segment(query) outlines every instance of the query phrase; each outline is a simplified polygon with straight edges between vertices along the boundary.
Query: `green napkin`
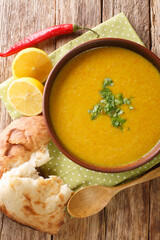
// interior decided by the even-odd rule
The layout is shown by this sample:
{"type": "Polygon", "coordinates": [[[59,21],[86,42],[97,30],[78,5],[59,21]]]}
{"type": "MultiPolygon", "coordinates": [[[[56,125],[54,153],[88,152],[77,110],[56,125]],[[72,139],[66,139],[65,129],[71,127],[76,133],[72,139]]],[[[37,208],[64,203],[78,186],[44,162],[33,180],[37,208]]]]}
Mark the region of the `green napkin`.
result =
{"type": "MultiPolygon", "coordinates": [[[[59,150],[52,141],[48,145],[49,150],[51,159],[48,163],[42,166],[41,168],[45,175],[57,175],[61,177],[64,182],[72,189],[76,191],[80,188],[90,185],[94,185],[113,186],[118,185],[124,182],[133,180],[143,174],[157,164],[160,163],[160,155],[155,158],[151,161],[143,166],[131,171],[124,172],[111,174],[112,173],[105,173],[97,172],[90,170],[84,168],[76,164],[63,155],[59,150]]],[[[118,38],[122,38],[131,40],[143,45],[142,41],[139,38],[123,13],[121,13],[94,28],[93,29],[100,34],[100,38],[106,38],[111,37],[118,38]]],[[[95,34],[89,31],[58,49],[49,55],[54,65],[57,63],[60,58],[73,48],[78,45],[89,40],[96,38],[95,34]]],[[[10,104],[7,98],[7,90],[10,84],[15,79],[11,78],[0,85],[0,96],[10,115],[14,119],[20,117],[20,116],[10,104]]]]}

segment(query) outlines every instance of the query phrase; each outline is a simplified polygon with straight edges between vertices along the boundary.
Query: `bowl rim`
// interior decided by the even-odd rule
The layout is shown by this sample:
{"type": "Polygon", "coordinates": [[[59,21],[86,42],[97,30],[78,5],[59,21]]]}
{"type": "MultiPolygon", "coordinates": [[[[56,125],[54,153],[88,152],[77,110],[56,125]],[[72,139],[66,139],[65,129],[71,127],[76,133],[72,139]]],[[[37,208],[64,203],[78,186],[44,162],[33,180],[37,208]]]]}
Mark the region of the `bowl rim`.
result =
{"type": "Polygon", "coordinates": [[[52,85],[55,80],[57,75],[61,70],[65,64],[73,58],[81,53],[85,52],[85,51],[100,47],[107,47],[111,46],[124,48],[135,52],[142,56],[151,62],[157,69],[160,73],[160,59],[153,53],[145,47],[135,42],[129,40],[117,38],[98,38],[100,39],[95,39],[81,44],[75,47],[63,56],[56,64],[51,71],[46,82],[44,90],[43,99],[43,114],[46,126],[50,134],[51,138],[60,151],[71,160],[77,164],[88,169],[100,172],[111,173],[115,173],[129,171],[139,167],[149,162],[160,153],[160,139],[158,142],[149,152],[139,159],[129,164],[124,165],[115,167],[103,167],[95,165],[85,162],[81,159],[76,156],[67,149],[62,143],[58,137],[53,127],[50,116],[49,111],[49,100],[50,94],[52,87],[52,85]]]}

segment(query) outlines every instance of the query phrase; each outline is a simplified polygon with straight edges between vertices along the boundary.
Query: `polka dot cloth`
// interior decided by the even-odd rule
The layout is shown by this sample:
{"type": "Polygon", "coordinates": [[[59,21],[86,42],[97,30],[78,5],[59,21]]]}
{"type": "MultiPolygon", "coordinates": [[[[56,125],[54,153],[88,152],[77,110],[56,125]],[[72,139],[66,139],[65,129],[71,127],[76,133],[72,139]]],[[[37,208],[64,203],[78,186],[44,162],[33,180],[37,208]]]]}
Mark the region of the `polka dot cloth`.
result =
{"type": "MultiPolygon", "coordinates": [[[[61,177],[64,182],[72,189],[75,191],[83,187],[92,185],[115,186],[134,179],[138,177],[143,174],[157,164],[160,163],[160,155],[155,158],[151,161],[143,166],[138,168],[134,170],[121,173],[113,173],[115,174],[97,172],[86,169],[74,163],[62,154],[56,146],[51,141],[48,145],[49,150],[51,159],[49,162],[41,167],[42,171],[46,176],[51,175],[57,175],[61,177]]],[[[127,19],[123,13],[121,13],[114,17],[99,25],[94,28],[95,31],[99,33],[101,38],[107,37],[122,38],[132,40],[142,45],[144,45],[133,29],[127,19]]],[[[92,39],[96,38],[95,34],[89,31],[58,49],[49,55],[54,65],[58,62],[59,59],[74,47],[82,43],[92,39]]],[[[20,117],[20,116],[10,104],[7,98],[7,90],[9,86],[13,80],[15,79],[11,78],[6,81],[0,85],[0,96],[10,115],[14,119],[20,117]]]]}
{"type": "Polygon", "coordinates": [[[121,173],[104,173],[92,171],[82,167],[76,164],[63,155],[59,150],[53,143],[54,142],[50,142],[48,145],[49,150],[51,158],[51,159],[48,163],[41,167],[42,172],[47,176],[52,175],[57,175],[61,177],[64,182],[65,183],[72,189],[76,191],[77,190],[83,187],[91,185],[93,185],[114,186],[124,182],[129,181],[143,174],[151,168],[160,162],[160,156],[155,158],[149,163],[132,171],[129,171],[121,173]]]}

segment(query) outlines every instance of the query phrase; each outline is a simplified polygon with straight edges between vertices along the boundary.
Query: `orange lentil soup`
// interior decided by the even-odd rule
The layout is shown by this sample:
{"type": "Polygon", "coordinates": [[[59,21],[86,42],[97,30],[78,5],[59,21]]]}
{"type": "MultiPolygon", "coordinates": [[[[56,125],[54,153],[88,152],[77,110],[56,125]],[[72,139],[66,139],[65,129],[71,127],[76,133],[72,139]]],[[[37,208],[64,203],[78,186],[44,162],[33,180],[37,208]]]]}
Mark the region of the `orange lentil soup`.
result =
{"type": "Polygon", "coordinates": [[[88,51],[77,56],[66,64],[57,76],[52,88],[50,99],[50,113],[52,122],[57,135],[62,143],[73,155],[78,157],[83,161],[101,167],[113,167],[125,165],[134,162],[147,153],[157,144],[160,137],[160,74],[156,68],[148,61],[138,54],[129,50],[117,47],[104,47],[88,51]],[[133,97],[132,101],[133,111],[126,105],[120,106],[124,113],[120,116],[126,119],[122,129],[112,126],[110,117],[105,114],[101,114],[94,120],[92,120],[88,110],[93,108],[102,98],[99,92],[106,77],[113,79],[114,86],[110,87],[113,94],[122,93],[125,98],[133,97]]]}

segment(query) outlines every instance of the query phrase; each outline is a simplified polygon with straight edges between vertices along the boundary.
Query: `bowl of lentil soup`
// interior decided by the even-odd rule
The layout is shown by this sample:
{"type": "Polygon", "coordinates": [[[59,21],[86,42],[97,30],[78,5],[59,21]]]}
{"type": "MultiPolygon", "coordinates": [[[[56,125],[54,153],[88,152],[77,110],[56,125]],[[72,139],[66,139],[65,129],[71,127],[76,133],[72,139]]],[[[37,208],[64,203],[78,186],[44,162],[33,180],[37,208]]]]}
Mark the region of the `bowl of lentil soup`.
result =
{"type": "Polygon", "coordinates": [[[89,169],[102,172],[120,172],[130,170],[138,167],[148,162],[156,156],[160,151],[160,127],[159,123],[160,117],[160,59],[146,48],[136,43],[122,39],[97,39],[82,44],[73,49],[63,57],[56,65],[49,76],[45,86],[43,104],[43,112],[47,127],[51,135],[52,139],[62,153],[78,164],[89,169]]]}

